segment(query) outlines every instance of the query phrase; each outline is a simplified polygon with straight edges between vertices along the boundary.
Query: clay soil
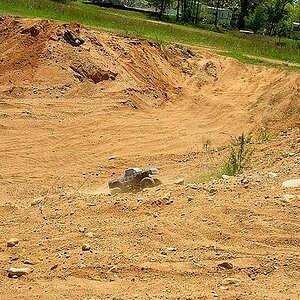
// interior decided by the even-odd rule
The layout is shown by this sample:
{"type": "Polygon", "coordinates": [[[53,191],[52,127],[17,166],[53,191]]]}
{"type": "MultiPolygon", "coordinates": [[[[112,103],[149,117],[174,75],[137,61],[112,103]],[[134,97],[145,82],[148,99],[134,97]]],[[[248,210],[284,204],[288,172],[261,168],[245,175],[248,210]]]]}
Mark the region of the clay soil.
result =
{"type": "Polygon", "coordinates": [[[300,165],[299,111],[300,107],[300,75],[281,69],[245,65],[200,48],[187,49],[179,45],[162,45],[155,42],[95,31],[76,24],[58,24],[52,21],[0,16],[0,299],[299,299],[300,261],[300,209],[299,188],[282,188],[283,180],[299,177],[300,165]],[[219,179],[210,179],[205,183],[194,183],[194,178],[220,168],[228,152],[230,139],[243,133],[252,134],[254,154],[243,175],[219,179]],[[158,187],[138,192],[111,196],[107,187],[107,180],[121,175],[126,167],[159,167],[163,184],[158,187]],[[11,267],[28,267],[32,272],[16,279],[8,277],[6,270],[11,267]],[[86,42],[75,48],[64,39],[65,30],[71,30],[86,42]],[[263,127],[273,134],[264,139],[258,137],[263,127]],[[16,238],[20,241],[15,247],[7,247],[7,240],[16,238]],[[185,185],[175,185],[177,178],[185,178],[185,185]],[[90,250],[82,251],[83,244],[89,244],[90,250]]]}

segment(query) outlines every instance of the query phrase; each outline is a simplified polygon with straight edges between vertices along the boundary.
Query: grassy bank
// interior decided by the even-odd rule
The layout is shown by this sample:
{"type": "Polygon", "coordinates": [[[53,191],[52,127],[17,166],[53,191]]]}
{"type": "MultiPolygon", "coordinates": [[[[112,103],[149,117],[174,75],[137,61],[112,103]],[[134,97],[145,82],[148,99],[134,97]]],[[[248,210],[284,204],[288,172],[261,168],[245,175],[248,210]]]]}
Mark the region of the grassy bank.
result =
{"type": "Polygon", "coordinates": [[[47,0],[0,0],[0,12],[26,16],[44,18],[48,18],[64,22],[76,21],[83,24],[115,32],[130,35],[141,36],[156,40],[160,40],[212,47],[226,51],[228,55],[250,63],[256,63],[255,59],[244,58],[244,54],[300,64],[300,42],[286,39],[282,39],[281,44],[277,44],[279,39],[265,36],[253,35],[244,35],[236,31],[230,31],[225,33],[221,33],[200,29],[193,27],[155,21],[145,14],[136,12],[125,11],[114,9],[104,9],[96,6],[88,5],[79,2],[65,5],[47,0]]]}

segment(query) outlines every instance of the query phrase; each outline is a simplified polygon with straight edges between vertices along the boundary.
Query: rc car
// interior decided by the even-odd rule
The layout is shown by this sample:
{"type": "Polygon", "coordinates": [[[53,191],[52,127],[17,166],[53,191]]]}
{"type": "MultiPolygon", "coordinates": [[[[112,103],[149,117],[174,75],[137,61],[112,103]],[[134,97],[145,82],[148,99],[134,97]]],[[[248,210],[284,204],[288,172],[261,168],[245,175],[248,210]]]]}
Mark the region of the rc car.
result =
{"type": "Polygon", "coordinates": [[[138,168],[129,168],[124,171],[124,176],[110,181],[108,183],[112,195],[122,192],[125,192],[137,190],[141,190],[146,188],[150,188],[158,185],[161,183],[157,177],[155,176],[159,174],[159,172],[157,168],[142,169],[138,168]]]}

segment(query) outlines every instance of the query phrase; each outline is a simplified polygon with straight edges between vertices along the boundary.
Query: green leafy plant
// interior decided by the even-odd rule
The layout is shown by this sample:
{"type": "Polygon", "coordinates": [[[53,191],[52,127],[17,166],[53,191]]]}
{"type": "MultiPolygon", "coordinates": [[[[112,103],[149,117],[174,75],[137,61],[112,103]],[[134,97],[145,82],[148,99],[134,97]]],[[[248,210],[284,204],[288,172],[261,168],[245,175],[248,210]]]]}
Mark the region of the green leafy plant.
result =
{"type": "Polygon", "coordinates": [[[161,36],[157,35],[156,34],[155,41],[155,42],[160,49],[165,58],[165,59],[169,61],[171,58],[171,56],[167,48],[167,43],[168,45],[167,41],[164,40],[161,36]]]}
{"type": "Polygon", "coordinates": [[[237,138],[233,139],[230,146],[230,152],[229,156],[224,164],[222,172],[223,174],[232,176],[242,172],[242,171],[246,165],[249,161],[253,152],[253,151],[249,146],[251,141],[251,137],[247,136],[243,133],[242,135],[237,138]]]}
{"type": "Polygon", "coordinates": [[[258,139],[260,141],[267,141],[271,139],[272,137],[271,133],[265,128],[262,128],[259,134],[258,139]]]}

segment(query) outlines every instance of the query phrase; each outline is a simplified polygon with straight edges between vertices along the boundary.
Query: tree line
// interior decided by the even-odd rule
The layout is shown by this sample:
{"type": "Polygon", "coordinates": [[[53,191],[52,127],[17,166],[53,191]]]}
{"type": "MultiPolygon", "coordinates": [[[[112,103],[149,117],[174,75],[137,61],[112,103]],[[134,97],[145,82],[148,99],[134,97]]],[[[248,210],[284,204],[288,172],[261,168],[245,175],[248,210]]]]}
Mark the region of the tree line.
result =
{"type": "Polygon", "coordinates": [[[294,23],[300,22],[300,0],[294,1],[296,0],[148,0],[150,5],[156,7],[159,12],[159,18],[163,20],[166,10],[170,8],[176,9],[176,20],[185,23],[195,23],[211,21],[211,17],[205,9],[207,7],[213,7],[215,17],[213,21],[217,26],[219,10],[224,9],[230,10],[233,14],[231,25],[239,28],[240,29],[250,29],[255,32],[260,31],[270,35],[284,35],[291,31],[294,23]]]}
{"type": "MultiPolygon", "coordinates": [[[[169,9],[172,9],[172,15],[175,19],[174,21],[185,24],[190,23],[196,24],[207,23],[212,23],[216,26],[222,25],[219,19],[221,11],[231,12],[230,24],[225,24],[242,29],[249,29],[255,32],[261,32],[270,35],[286,36],[300,38],[300,26],[296,24],[300,22],[300,0],[89,0],[94,3],[108,2],[110,1],[114,4],[142,7],[149,7],[156,8],[158,19],[163,20],[170,17],[169,9]]],[[[62,2],[77,1],[78,0],[52,0],[62,2]]]]}

